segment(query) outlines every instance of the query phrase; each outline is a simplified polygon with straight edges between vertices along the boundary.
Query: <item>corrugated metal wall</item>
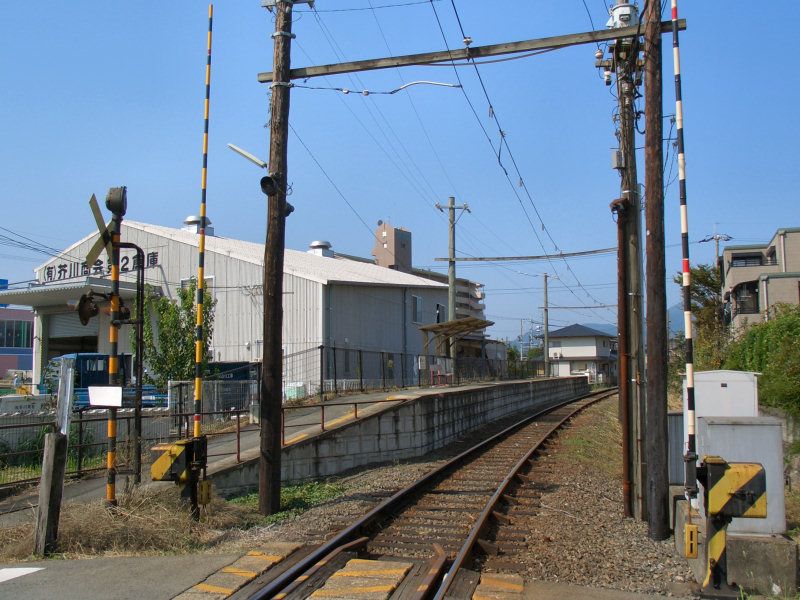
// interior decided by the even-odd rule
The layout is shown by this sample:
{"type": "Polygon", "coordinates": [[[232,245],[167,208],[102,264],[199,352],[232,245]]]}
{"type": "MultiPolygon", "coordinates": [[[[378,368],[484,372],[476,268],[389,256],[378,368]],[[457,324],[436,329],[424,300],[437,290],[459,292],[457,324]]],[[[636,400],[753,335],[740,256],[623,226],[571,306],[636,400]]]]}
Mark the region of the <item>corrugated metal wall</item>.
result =
{"type": "Polygon", "coordinates": [[[404,288],[334,284],[327,289],[330,296],[329,320],[329,344],[338,347],[349,347],[380,351],[418,353],[422,350],[422,338],[417,326],[436,322],[436,303],[447,305],[447,289],[404,288]],[[412,322],[412,296],[422,297],[422,305],[418,323],[412,322]]]}
{"type": "MultiPolygon", "coordinates": [[[[322,344],[394,352],[419,353],[422,347],[422,339],[417,325],[436,322],[436,304],[447,305],[447,288],[436,289],[336,284],[329,286],[289,274],[284,274],[284,354],[292,354],[315,348],[322,344]],[[412,296],[422,297],[422,304],[417,323],[412,322],[412,296]]],[[[232,360],[255,361],[261,359],[263,331],[262,265],[215,253],[207,248],[205,270],[210,286],[210,295],[217,300],[212,345],[215,360],[232,360]]],[[[167,297],[174,299],[182,282],[197,275],[197,247],[138,229],[123,225],[123,240],[137,244],[156,264],[145,269],[146,283],[160,288],[167,297]]],[[[69,257],[54,259],[51,265],[69,260],[81,260],[94,242],[93,237],[69,251],[69,257]]],[[[120,274],[122,280],[135,282],[135,270],[120,274]]],[[[123,249],[122,256],[128,256],[131,268],[133,251],[123,249]]],[[[129,334],[125,326],[119,338],[127,338],[129,334]]],[[[102,330],[102,322],[95,320],[102,330]]]]}
{"type": "Polygon", "coordinates": [[[676,412],[669,412],[667,421],[668,425],[668,473],[670,485],[683,485],[685,476],[685,470],[683,457],[684,453],[683,443],[684,437],[684,432],[683,413],[678,411],[676,412]]]}

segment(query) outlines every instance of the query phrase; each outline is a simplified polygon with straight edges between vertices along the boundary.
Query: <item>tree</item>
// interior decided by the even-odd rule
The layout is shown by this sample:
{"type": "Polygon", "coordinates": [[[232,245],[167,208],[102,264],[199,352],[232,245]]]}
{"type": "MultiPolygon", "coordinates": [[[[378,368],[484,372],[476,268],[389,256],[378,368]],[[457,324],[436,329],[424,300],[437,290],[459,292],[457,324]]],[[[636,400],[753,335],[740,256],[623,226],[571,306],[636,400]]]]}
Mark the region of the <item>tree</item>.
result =
{"type": "MultiPolygon", "coordinates": [[[[144,354],[148,370],[144,380],[161,388],[166,387],[168,380],[187,380],[194,379],[195,368],[196,288],[196,279],[191,279],[188,286],[178,288],[176,301],[163,296],[155,295],[151,286],[146,286],[144,304],[144,354]],[[155,315],[156,331],[154,331],[149,315],[155,315]]],[[[210,344],[213,335],[215,300],[205,293],[203,308],[203,371],[211,357],[210,352],[210,344]]]]}
{"type": "Polygon", "coordinates": [[[514,364],[518,363],[520,358],[520,354],[518,349],[513,346],[508,346],[507,351],[507,359],[509,363],[514,364]]]}
{"type": "Polygon", "coordinates": [[[543,356],[543,347],[530,347],[527,353],[528,360],[533,360],[543,356]]]}
{"type": "MultiPolygon", "coordinates": [[[[721,278],[717,266],[700,264],[691,268],[690,301],[694,325],[693,350],[693,360],[696,370],[711,370],[721,368],[725,360],[726,349],[729,342],[729,335],[722,318],[721,278]]],[[[677,273],[672,280],[682,286],[682,273],[677,273]]]]}

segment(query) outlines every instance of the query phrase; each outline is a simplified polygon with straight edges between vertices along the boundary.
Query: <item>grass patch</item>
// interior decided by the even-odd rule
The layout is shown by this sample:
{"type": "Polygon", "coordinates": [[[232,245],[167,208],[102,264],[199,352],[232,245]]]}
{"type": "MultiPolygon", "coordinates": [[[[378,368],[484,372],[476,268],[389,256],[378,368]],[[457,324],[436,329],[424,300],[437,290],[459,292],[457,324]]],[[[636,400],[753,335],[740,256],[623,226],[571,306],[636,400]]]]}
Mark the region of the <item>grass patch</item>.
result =
{"type": "Polygon", "coordinates": [[[584,421],[580,428],[571,429],[561,437],[565,455],[571,460],[596,468],[611,476],[618,476],[621,472],[621,430],[618,418],[618,405],[616,401],[607,400],[588,408],[578,418],[584,421]]]}
{"type": "MultiPolygon", "coordinates": [[[[281,487],[281,510],[277,513],[263,518],[265,524],[277,523],[295,517],[313,507],[334,499],[344,494],[345,490],[344,486],[334,483],[309,482],[305,484],[281,487]]],[[[237,506],[242,506],[254,511],[258,511],[259,498],[257,493],[254,493],[232,499],[228,503],[237,506]]]]}
{"type": "MultiPolygon", "coordinates": [[[[203,510],[199,521],[193,520],[187,503],[181,500],[176,488],[137,488],[118,496],[119,505],[113,509],[106,506],[103,500],[86,503],[67,504],[62,508],[59,525],[58,546],[59,554],[54,557],[70,558],[101,555],[144,555],[185,553],[202,549],[221,541],[227,529],[244,529],[264,524],[264,518],[254,510],[242,505],[232,505],[216,497],[203,510]]],[[[0,528],[0,559],[22,559],[30,557],[33,546],[34,526],[32,515],[30,522],[14,527],[0,528]]]]}
{"type": "Polygon", "coordinates": [[[796,490],[792,490],[787,487],[785,489],[785,507],[787,532],[790,537],[796,541],[800,541],[800,491],[796,490]]]}

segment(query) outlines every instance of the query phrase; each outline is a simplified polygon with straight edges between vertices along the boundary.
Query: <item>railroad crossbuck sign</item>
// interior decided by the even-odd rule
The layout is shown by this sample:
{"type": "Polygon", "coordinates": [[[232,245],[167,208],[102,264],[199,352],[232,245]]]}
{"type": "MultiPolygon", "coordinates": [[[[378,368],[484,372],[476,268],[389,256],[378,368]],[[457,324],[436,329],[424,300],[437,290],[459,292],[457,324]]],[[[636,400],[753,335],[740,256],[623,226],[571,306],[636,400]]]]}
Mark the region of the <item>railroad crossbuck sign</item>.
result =
{"type": "Polygon", "coordinates": [[[112,256],[112,237],[109,229],[110,223],[106,224],[103,219],[98,203],[94,194],[92,194],[89,203],[92,212],[98,227],[99,237],[87,254],[86,259],[86,265],[92,265],[97,259],[104,248],[105,248],[110,261],[112,256]]]}
{"type": "Polygon", "coordinates": [[[706,543],[707,559],[706,577],[702,587],[703,594],[717,595],[722,591],[735,593],[734,597],[738,597],[738,590],[729,588],[727,581],[726,530],[732,518],[767,518],[766,474],[762,465],[757,463],[729,463],[717,456],[705,456],[699,474],[706,491],[704,500],[707,517],[706,543]]]}

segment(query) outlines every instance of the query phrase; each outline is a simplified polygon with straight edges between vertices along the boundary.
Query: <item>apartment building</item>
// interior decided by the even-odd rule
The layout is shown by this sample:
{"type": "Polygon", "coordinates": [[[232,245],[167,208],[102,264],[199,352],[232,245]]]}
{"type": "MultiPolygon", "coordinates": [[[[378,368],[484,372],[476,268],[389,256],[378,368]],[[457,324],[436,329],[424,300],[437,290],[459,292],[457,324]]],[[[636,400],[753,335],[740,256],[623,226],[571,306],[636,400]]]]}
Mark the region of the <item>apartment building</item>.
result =
{"type": "Polygon", "coordinates": [[[719,261],[721,275],[724,321],[736,330],[748,324],[758,323],[768,319],[770,308],[779,303],[800,304],[800,227],[778,229],[767,244],[737,245],[725,247],[719,261]]]}

